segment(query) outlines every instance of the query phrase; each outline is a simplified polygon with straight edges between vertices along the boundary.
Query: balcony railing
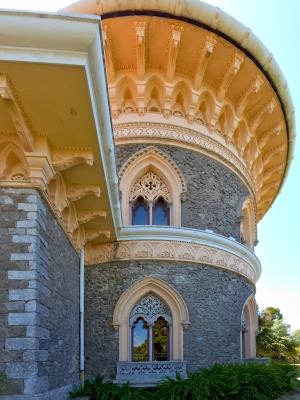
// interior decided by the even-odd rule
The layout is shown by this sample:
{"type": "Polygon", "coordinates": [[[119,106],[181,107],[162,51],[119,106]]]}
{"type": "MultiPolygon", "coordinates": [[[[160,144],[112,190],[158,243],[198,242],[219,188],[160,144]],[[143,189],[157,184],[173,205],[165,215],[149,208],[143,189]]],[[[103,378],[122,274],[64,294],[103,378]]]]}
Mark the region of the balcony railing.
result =
{"type": "Polygon", "coordinates": [[[117,365],[117,374],[116,378],[115,383],[120,384],[128,382],[133,386],[153,386],[166,377],[173,378],[178,374],[183,378],[187,378],[186,365],[186,361],[158,361],[156,362],[119,362],[117,365]]]}

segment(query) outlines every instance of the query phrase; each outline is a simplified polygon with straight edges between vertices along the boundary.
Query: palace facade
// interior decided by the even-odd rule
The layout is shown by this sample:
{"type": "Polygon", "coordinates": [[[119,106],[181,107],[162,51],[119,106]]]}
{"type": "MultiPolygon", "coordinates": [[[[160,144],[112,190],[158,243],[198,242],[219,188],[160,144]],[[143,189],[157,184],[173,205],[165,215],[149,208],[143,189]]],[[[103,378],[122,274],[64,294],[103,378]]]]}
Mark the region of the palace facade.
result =
{"type": "Polygon", "coordinates": [[[293,151],[294,133],[293,107],[286,82],[273,57],[251,31],[220,10],[199,1],[81,0],[54,14],[0,11],[0,230],[1,234],[0,339],[0,370],[7,374],[6,392],[0,399],[66,399],[68,392],[84,375],[89,378],[100,374],[119,383],[130,381],[134,386],[152,386],[164,377],[187,376],[188,372],[217,363],[229,363],[256,358],[257,312],[255,298],[255,285],[261,273],[261,265],[254,252],[257,241],[257,224],[272,205],[286,177],[293,151]]]}

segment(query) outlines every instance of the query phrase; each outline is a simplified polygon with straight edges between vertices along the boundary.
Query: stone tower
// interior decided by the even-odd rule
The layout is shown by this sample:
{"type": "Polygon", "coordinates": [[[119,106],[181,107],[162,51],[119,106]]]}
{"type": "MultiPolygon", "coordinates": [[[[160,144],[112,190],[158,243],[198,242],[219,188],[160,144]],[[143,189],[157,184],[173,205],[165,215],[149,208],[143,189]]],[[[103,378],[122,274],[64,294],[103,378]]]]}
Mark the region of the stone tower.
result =
{"type": "Polygon", "coordinates": [[[256,226],[273,203],[286,176],[292,153],[294,129],[293,109],[287,86],[276,62],[251,31],[220,10],[199,1],[82,0],[64,9],[62,13],[42,19],[32,14],[1,13],[7,34],[22,51],[18,60],[10,53],[0,64],[0,111],[5,116],[0,136],[1,215],[5,250],[1,256],[5,265],[0,295],[3,326],[0,338],[0,368],[7,373],[10,393],[39,398],[47,392],[60,399],[78,378],[79,342],[79,250],[85,252],[85,371],[88,377],[101,374],[120,382],[130,381],[136,385],[152,385],[164,376],[182,375],[213,364],[233,362],[256,357],[255,340],[257,328],[255,285],[261,273],[261,266],[253,251],[257,241],[256,226]],[[13,30],[15,21],[31,25],[33,31],[23,35],[13,30]],[[53,39],[52,31],[60,41],[53,39]]]}

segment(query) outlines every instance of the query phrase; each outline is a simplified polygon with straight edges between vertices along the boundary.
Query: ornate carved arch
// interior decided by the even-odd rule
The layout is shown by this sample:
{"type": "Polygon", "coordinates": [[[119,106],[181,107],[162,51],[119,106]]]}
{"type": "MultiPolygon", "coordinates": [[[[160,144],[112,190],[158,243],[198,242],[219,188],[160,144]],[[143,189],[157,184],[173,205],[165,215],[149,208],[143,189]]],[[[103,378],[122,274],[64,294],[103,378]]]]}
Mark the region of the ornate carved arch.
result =
{"type": "Polygon", "coordinates": [[[242,327],[241,348],[241,354],[242,358],[256,358],[256,336],[258,327],[257,312],[257,307],[255,299],[253,295],[249,296],[244,305],[241,320],[242,327]]]}
{"type": "Polygon", "coordinates": [[[0,152],[0,176],[2,180],[28,180],[29,172],[29,168],[23,152],[17,144],[10,142],[6,142],[0,152]]]}
{"type": "Polygon", "coordinates": [[[256,241],[256,222],[255,209],[254,202],[251,198],[247,198],[244,202],[242,208],[242,219],[241,230],[245,244],[249,247],[253,249],[254,246],[256,241]]]}
{"type": "Polygon", "coordinates": [[[129,224],[130,220],[129,204],[130,190],[137,180],[149,171],[154,172],[165,184],[170,194],[170,199],[172,203],[172,212],[171,225],[177,226],[181,226],[181,201],[187,192],[185,179],[178,166],[164,153],[153,146],[150,146],[136,153],[130,157],[120,170],[120,189],[122,193],[122,207],[123,221],[125,225],[129,224]]]}
{"type": "Polygon", "coordinates": [[[137,302],[147,294],[152,293],[163,300],[170,310],[172,316],[173,324],[172,351],[174,361],[175,360],[183,360],[183,329],[186,329],[190,325],[188,309],[183,299],[179,293],[165,282],[155,277],[148,277],[137,282],[123,293],[120,297],[116,305],[113,316],[113,325],[115,329],[119,329],[119,361],[129,361],[129,351],[128,334],[130,313],[137,302]]]}

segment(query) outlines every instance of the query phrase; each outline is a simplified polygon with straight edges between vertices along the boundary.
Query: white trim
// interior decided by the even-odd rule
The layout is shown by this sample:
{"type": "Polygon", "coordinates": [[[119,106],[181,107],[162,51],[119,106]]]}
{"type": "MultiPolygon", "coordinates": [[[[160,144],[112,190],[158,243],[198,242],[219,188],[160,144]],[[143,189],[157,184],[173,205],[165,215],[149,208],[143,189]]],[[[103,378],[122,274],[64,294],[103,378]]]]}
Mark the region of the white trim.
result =
{"type": "Polygon", "coordinates": [[[117,174],[114,150],[114,142],[110,114],[107,85],[104,64],[104,58],[101,39],[101,31],[100,26],[101,18],[96,16],[76,16],[41,13],[24,12],[1,10],[0,15],[0,60],[6,61],[30,62],[67,65],[79,65],[85,67],[97,134],[102,165],[116,234],[122,223],[117,174]],[[3,45],[10,42],[10,46],[3,45]]]}
{"type": "Polygon", "coordinates": [[[258,280],[261,274],[261,265],[255,254],[249,248],[234,240],[225,237],[219,234],[207,232],[190,228],[181,228],[157,226],[126,226],[120,230],[118,240],[121,241],[148,241],[152,240],[173,241],[179,241],[187,243],[204,245],[228,252],[242,259],[249,264],[250,264],[257,279],[258,280]]]}

